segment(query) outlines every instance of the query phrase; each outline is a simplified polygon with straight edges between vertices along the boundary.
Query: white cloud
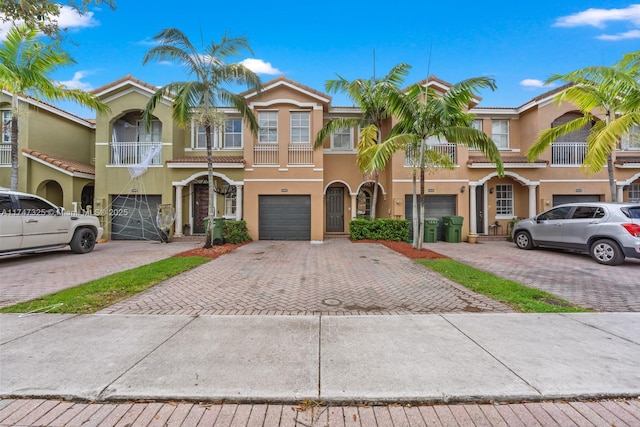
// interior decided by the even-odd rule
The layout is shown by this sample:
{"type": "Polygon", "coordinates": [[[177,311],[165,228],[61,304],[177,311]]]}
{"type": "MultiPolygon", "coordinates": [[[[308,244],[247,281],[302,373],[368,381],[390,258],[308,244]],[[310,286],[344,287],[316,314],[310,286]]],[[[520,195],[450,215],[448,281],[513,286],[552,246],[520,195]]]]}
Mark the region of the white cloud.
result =
{"type": "Polygon", "coordinates": [[[520,82],[520,85],[526,88],[544,88],[553,87],[554,85],[552,84],[548,85],[546,84],[542,81],[538,79],[525,79],[520,82]]]}
{"type": "Polygon", "coordinates": [[[69,29],[95,27],[99,25],[99,22],[93,18],[93,12],[87,12],[82,15],[70,7],[66,6],[62,6],[60,10],[60,14],[57,18],[57,21],[60,28],[65,28],[69,29]]]}
{"type": "Polygon", "coordinates": [[[81,80],[91,73],[87,71],[78,71],[74,73],[74,74],[71,80],[63,81],[59,81],[58,83],[63,85],[69,89],[80,89],[84,91],[90,91],[94,89],[91,84],[81,80]]]}
{"type": "Polygon", "coordinates": [[[271,64],[260,59],[252,58],[248,58],[239,62],[248,68],[255,73],[257,74],[278,75],[283,73],[276,68],[274,68],[271,64]]]}
{"type": "Polygon", "coordinates": [[[626,8],[616,9],[600,9],[592,8],[570,15],[558,18],[553,26],[565,27],[590,26],[600,28],[604,28],[607,22],[616,21],[630,22],[636,25],[640,25],[640,4],[633,4],[626,8]]]}
{"type": "Polygon", "coordinates": [[[640,38],[640,29],[638,30],[631,30],[626,32],[615,34],[604,34],[597,37],[597,39],[608,41],[615,41],[640,38]]]}

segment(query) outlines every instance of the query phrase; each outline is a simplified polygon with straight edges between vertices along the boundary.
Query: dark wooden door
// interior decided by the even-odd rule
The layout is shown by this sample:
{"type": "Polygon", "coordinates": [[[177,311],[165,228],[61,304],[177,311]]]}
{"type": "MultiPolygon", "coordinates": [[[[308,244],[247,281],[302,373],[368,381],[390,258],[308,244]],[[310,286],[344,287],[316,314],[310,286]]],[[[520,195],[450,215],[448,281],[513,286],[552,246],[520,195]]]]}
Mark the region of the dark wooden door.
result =
{"type": "Polygon", "coordinates": [[[194,199],[193,197],[194,205],[193,210],[194,214],[193,223],[193,233],[205,233],[205,224],[204,220],[208,214],[208,185],[198,184],[193,185],[194,195],[194,199]]]}
{"type": "Polygon", "coordinates": [[[335,187],[327,189],[326,200],[326,232],[344,232],[344,188],[340,187],[335,187]]]}

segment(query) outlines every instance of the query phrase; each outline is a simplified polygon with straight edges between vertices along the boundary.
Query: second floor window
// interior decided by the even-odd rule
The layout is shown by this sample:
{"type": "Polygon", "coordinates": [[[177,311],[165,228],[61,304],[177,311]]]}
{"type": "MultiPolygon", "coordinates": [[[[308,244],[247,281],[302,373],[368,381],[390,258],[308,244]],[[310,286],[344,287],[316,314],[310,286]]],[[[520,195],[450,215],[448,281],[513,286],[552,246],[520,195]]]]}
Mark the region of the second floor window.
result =
{"type": "MultiPolygon", "coordinates": [[[[242,119],[226,119],[224,130],[220,129],[211,129],[211,141],[213,149],[225,148],[234,149],[238,149],[242,148],[242,119]]],[[[196,143],[195,148],[206,148],[206,134],[204,126],[198,126],[196,133],[196,143]]]]}
{"type": "Polygon", "coordinates": [[[291,112],[291,143],[309,143],[310,139],[310,112],[291,112]]]}
{"type": "Polygon", "coordinates": [[[640,126],[632,126],[629,133],[625,135],[621,138],[621,146],[622,150],[640,150],[640,126]]]}
{"type": "Polygon", "coordinates": [[[158,120],[152,120],[151,125],[148,131],[145,124],[142,120],[137,122],[137,129],[138,133],[136,142],[162,142],[162,123],[158,120]]]}
{"type": "Polygon", "coordinates": [[[513,184],[500,184],[496,186],[496,215],[501,216],[513,216],[513,184]]]}
{"type": "Polygon", "coordinates": [[[2,110],[1,114],[2,126],[2,143],[11,143],[11,130],[12,112],[7,110],[2,110]]]}
{"type": "Polygon", "coordinates": [[[353,141],[352,132],[352,128],[342,128],[335,132],[331,136],[331,146],[332,150],[341,151],[348,151],[353,149],[352,139],[353,141]]]}
{"type": "Polygon", "coordinates": [[[496,145],[500,149],[509,149],[509,120],[492,120],[492,139],[496,145]]]}
{"type": "Polygon", "coordinates": [[[277,130],[277,120],[278,116],[277,112],[258,112],[259,131],[258,142],[261,143],[277,143],[278,139],[277,130]]]}

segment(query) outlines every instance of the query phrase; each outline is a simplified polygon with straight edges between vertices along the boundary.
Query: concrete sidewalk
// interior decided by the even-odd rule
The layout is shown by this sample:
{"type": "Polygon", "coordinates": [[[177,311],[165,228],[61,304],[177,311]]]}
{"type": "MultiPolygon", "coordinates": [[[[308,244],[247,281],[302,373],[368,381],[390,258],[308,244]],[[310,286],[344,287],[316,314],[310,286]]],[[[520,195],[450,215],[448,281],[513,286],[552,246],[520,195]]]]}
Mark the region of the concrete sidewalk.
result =
{"type": "Polygon", "coordinates": [[[309,399],[330,404],[363,402],[374,403],[407,402],[514,402],[564,398],[566,399],[640,396],[640,313],[538,314],[489,314],[485,313],[388,316],[209,316],[37,315],[22,317],[16,314],[0,315],[0,394],[4,397],[56,397],[97,401],[112,401],[142,399],[288,403],[309,399]]]}

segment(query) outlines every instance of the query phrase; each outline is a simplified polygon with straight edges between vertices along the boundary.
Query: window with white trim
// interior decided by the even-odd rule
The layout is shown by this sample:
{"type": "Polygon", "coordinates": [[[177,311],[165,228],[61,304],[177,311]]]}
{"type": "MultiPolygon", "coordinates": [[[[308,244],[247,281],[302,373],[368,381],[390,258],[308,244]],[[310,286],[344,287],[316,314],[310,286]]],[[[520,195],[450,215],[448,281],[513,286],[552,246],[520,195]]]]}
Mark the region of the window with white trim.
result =
{"type": "Polygon", "coordinates": [[[243,147],[242,140],[242,119],[228,119],[225,124],[224,137],[224,148],[231,149],[239,149],[243,147]]]}
{"type": "Polygon", "coordinates": [[[471,128],[481,131],[483,131],[483,120],[481,119],[473,119],[470,125],[471,128]]]}
{"type": "Polygon", "coordinates": [[[9,110],[1,110],[2,130],[2,143],[11,143],[11,130],[12,112],[9,110]]]}
{"type": "Polygon", "coordinates": [[[492,139],[497,147],[500,149],[509,149],[509,120],[492,120],[492,139]]]}
{"type": "Polygon", "coordinates": [[[342,128],[331,134],[331,149],[337,151],[349,151],[353,149],[353,128],[342,128]]]}
{"type": "Polygon", "coordinates": [[[152,120],[150,127],[148,131],[146,125],[144,121],[138,121],[137,124],[138,138],[137,142],[162,142],[162,125],[161,121],[157,120],[152,120]]]}
{"type": "Polygon", "coordinates": [[[513,216],[513,184],[497,184],[496,187],[496,216],[513,216]]]}
{"type": "Polygon", "coordinates": [[[622,150],[640,150],[640,126],[632,126],[629,133],[625,135],[621,138],[621,146],[622,150]]]}
{"type": "Polygon", "coordinates": [[[372,193],[367,189],[362,188],[359,192],[357,198],[357,218],[367,218],[371,216],[371,211],[372,193]]]}
{"type": "Polygon", "coordinates": [[[640,184],[631,184],[629,187],[629,201],[632,202],[640,202],[640,184]]]}
{"type": "MultiPolygon", "coordinates": [[[[195,144],[194,148],[205,149],[206,147],[206,135],[205,126],[198,125],[196,129],[196,133],[195,144]]],[[[211,127],[210,135],[211,133],[211,145],[212,149],[218,148],[219,144],[220,137],[219,136],[221,132],[211,127]]]]}
{"type": "Polygon", "coordinates": [[[224,194],[224,217],[236,217],[237,199],[237,194],[234,188],[230,187],[227,183],[223,186],[224,194]]]}
{"type": "Polygon", "coordinates": [[[258,143],[278,143],[277,126],[278,112],[259,112],[258,115],[259,128],[258,143]]]}
{"type": "Polygon", "coordinates": [[[309,143],[310,139],[310,112],[291,112],[291,143],[309,143]]]}

